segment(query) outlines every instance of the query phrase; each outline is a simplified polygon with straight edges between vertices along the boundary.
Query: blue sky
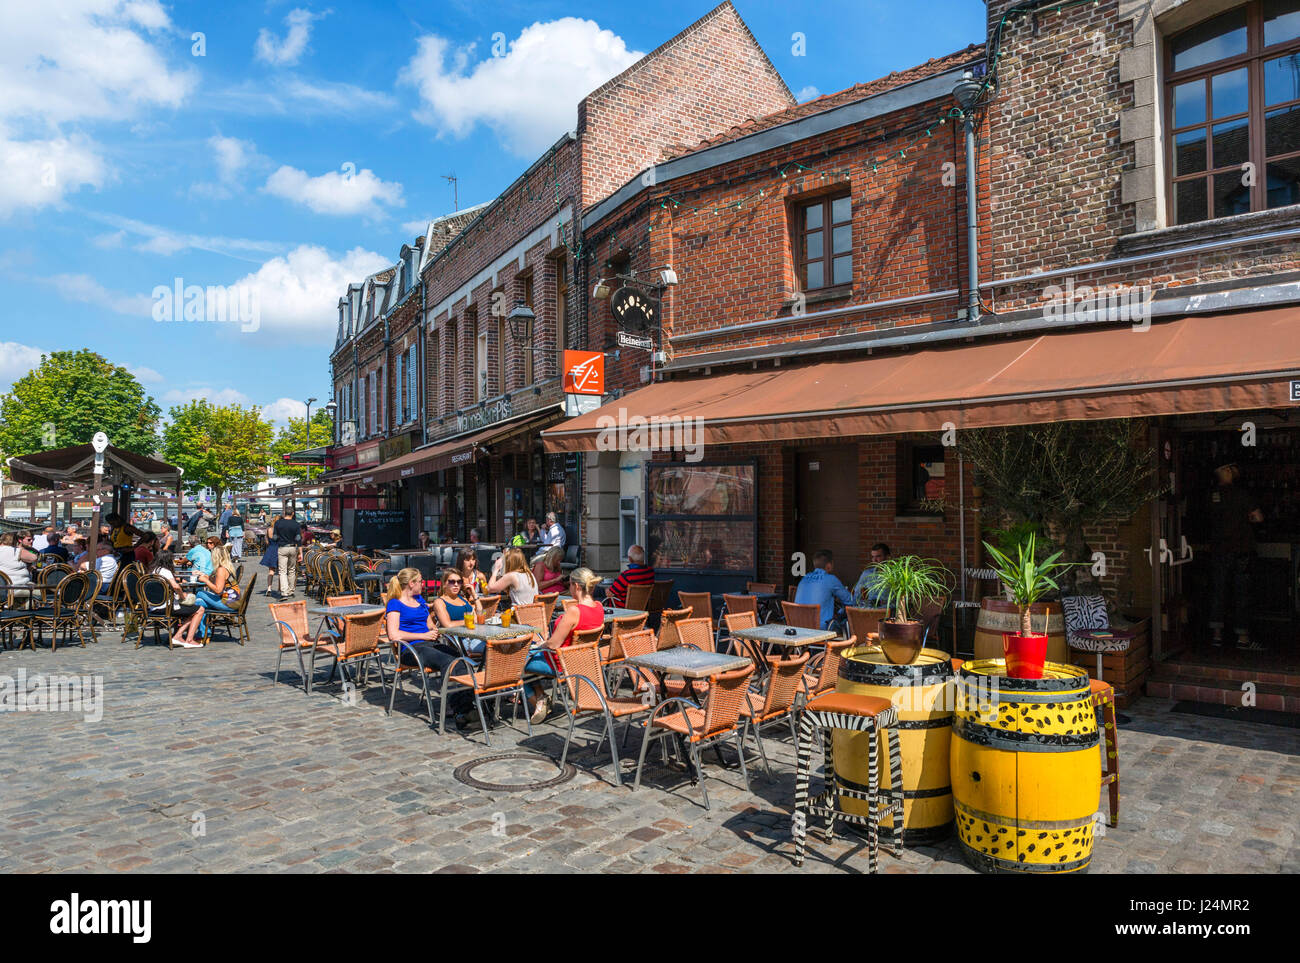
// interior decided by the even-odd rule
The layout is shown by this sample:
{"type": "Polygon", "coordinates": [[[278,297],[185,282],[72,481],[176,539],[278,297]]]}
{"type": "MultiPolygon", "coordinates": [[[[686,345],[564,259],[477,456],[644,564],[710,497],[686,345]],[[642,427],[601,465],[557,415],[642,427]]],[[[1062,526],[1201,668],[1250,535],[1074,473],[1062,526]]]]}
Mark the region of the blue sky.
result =
{"type": "MultiPolygon", "coordinates": [[[[489,200],[574,122],[579,98],[712,8],[711,2],[405,2],[350,3],[244,2],[159,4],[156,0],[47,0],[0,5],[0,256],[0,276],[10,297],[0,334],[0,391],[36,364],[41,351],[88,347],[133,370],[164,408],[195,397],[260,404],[273,419],[301,413],[305,398],[327,399],[337,300],[347,284],[396,260],[401,244],[421,233],[420,223],[453,210],[451,186],[438,175],[456,173],[461,208],[489,200]],[[179,279],[186,285],[231,287],[256,300],[257,323],[155,321],[155,289],[179,279]]],[[[983,40],[985,7],[979,0],[776,3],[736,0],[738,10],[799,99],[841,89],[983,40]]]]}

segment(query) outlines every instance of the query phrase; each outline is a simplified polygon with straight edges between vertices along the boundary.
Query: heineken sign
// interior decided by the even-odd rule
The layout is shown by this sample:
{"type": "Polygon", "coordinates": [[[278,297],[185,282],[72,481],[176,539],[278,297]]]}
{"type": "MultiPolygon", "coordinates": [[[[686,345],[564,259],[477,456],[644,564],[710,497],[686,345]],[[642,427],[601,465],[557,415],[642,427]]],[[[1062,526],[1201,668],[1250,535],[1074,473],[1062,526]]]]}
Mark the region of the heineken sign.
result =
{"type": "Polygon", "coordinates": [[[616,334],[617,344],[621,347],[635,348],[652,351],[654,347],[653,339],[649,336],[631,334],[621,331],[616,334]]]}
{"type": "Polygon", "coordinates": [[[620,328],[633,331],[650,329],[657,325],[660,305],[658,301],[629,286],[624,286],[614,293],[610,299],[610,307],[620,328]]]}
{"type": "Polygon", "coordinates": [[[457,415],[457,433],[483,427],[512,416],[512,404],[508,397],[503,397],[493,403],[484,407],[457,415]]]}

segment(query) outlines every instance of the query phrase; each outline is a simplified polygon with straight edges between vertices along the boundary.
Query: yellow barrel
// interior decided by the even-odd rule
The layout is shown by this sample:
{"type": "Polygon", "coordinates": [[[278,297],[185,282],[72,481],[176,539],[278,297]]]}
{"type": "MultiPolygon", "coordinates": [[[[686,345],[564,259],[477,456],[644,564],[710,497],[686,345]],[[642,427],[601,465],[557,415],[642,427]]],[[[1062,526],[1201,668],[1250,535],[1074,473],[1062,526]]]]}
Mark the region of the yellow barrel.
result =
{"type": "Polygon", "coordinates": [[[1094,815],[1099,810],[1100,774],[1097,727],[1086,670],[1048,661],[1041,680],[1004,677],[1004,659],[967,661],[957,672],[957,699],[951,738],[951,782],[961,852],[974,868],[987,872],[1065,873],[1086,871],[1092,856],[1094,815]]]}
{"type": "MultiPolygon", "coordinates": [[[[836,692],[889,698],[898,709],[898,728],[904,798],[903,843],[919,845],[945,838],[952,832],[953,808],[949,776],[949,739],[954,702],[952,671],[947,652],[923,648],[914,663],[899,666],[889,662],[879,648],[859,645],[848,651],[841,665],[836,692]]],[[[842,781],[866,792],[868,764],[867,735],[835,729],[832,740],[835,770],[842,781]]],[[[843,809],[859,815],[867,814],[866,802],[841,797],[843,809]]],[[[882,761],[878,768],[881,789],[891,787],[889,766],[882,761]]],[[[880,824],[884,833],[893,833],[895,816],[880,824]]]]}
{"type": "MultiPolygon", "coordinates": [[[[974,641],[974,656],[976,660],[1004,658],[1003,632],[1019,633],[1021,626],[1018,605],[1002,598],[990,596],[983,599],[978,617],[974,641]]],[[[1030,607],[1032,627],[1037,634],[1043,632],[1045,625],[1048,638],[1046,660],[1068,664],[1070,657],[1066,639],[1063,612],[1059,602],[1032,603],[1030,607]]]]}

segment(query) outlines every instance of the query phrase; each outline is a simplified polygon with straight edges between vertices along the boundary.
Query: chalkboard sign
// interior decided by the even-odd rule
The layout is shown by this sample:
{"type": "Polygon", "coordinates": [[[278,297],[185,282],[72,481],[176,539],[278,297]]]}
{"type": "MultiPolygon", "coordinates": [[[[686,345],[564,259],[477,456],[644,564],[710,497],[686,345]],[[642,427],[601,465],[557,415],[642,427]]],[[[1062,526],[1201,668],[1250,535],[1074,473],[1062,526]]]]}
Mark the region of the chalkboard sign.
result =
{"type": "Polygon", "coordinates": [[[388,548],[405,547],[411,544],[411,525],[409,509],[386,509],[359,508],[343,511],[343,541],[346,546],[364,546],[368,548],[388,548]]]}

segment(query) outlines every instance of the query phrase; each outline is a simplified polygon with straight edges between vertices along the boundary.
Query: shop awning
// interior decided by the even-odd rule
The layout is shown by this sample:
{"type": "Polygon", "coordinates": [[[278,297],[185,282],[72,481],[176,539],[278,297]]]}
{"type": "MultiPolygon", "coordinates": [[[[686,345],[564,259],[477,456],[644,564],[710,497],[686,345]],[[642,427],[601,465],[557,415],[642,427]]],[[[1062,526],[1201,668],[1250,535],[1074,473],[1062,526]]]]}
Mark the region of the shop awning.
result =
{"type": "Polygon", "coordinates": [[[471,463],[485,453],[486,446],[499,442],[522,432],[536,429],[540,423],[555,419],[561,406],[552,405],[505,422],[499,422],[486,429],[413,451],[379,465],[346,474],[330,481],[335,486],[352,483],[365,484],[376,484],[414,477],[471,463]]]}
{"type": "Polygon", "coordinates": [[[547,451],[619,450],[863,435],[942,431],[948,421],[958,429],[1064,421],[1294,406],[1300,372],[1300,309],[1291,307],[1230,314],[1189,316],[1140,330],[1131,327],[1070,331],[826,362],[811,366],[722,373],[691,380],[660,382],[542,433],[547,451]],[[689,423],[671,422],[674,418],[703,420],[689,423]]]}

